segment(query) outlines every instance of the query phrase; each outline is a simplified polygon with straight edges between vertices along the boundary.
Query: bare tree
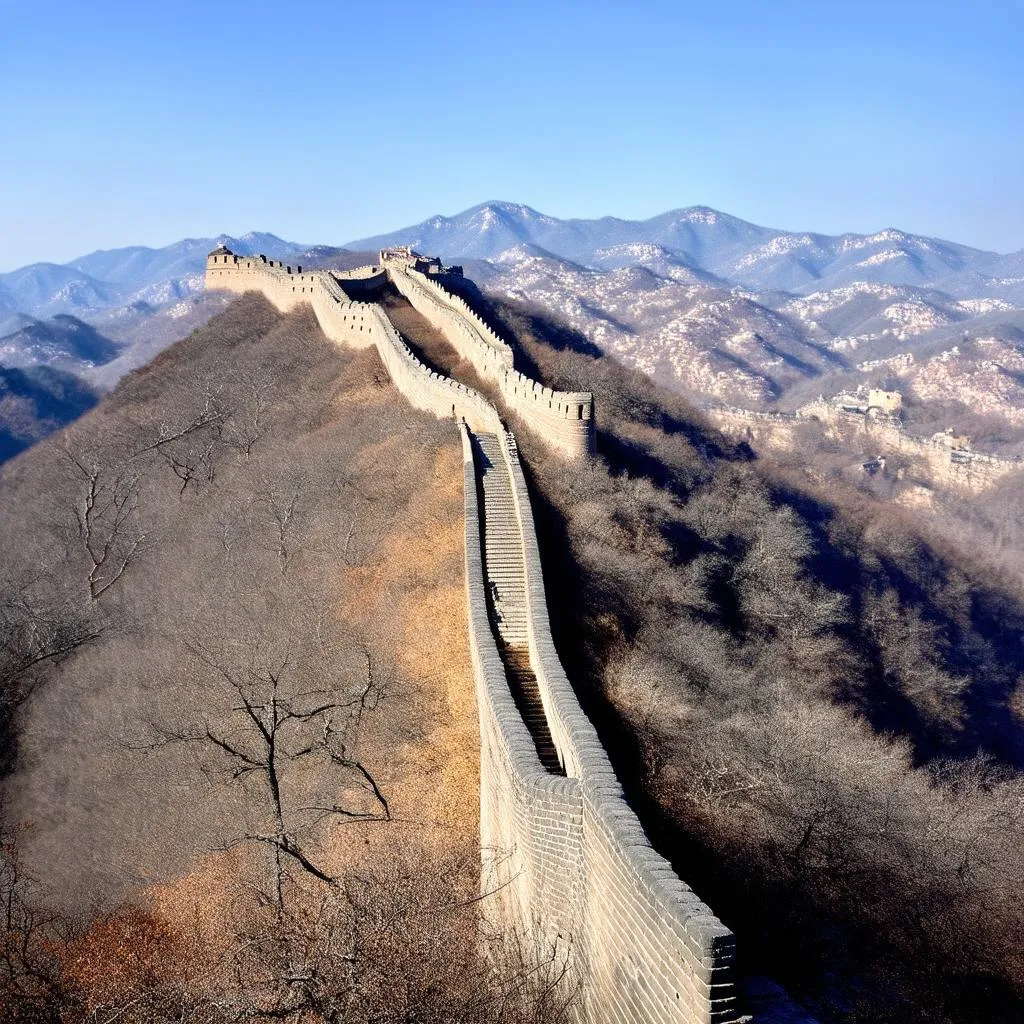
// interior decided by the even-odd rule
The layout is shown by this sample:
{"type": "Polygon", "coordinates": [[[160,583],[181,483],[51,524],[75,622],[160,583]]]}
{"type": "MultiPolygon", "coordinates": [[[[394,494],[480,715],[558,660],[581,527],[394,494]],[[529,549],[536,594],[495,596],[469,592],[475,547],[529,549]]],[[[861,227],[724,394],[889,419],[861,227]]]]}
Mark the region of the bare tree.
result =
{"type": "Polygon", "coordinates": [[[349,652],[346,668],[337,672],[339,641],[336,628],[317,613],[310,613],[254,629],[250,623],[238,631],[215,636],[207,624],[182,641],[186,652],[224,697],[217,707],[197,712],[178,725],[155,724],[156,738],[143,745],[197,744],[205,770],[237,783],[251,783],[257,797],[256,824],[228,840],[228,847],[246,842],[269,848],[273,861],[273,900],[282,909],[288,863],[331,887],[337,882],[315,853],[315,842],[332,822],[391,820],[389,801],[368,766],[355,752],[363,716],[374,709],[381,696],[371,654],[365,648],[358,651],[359,673],[355,670],[355,652],[349,652]]]}
{"type": "Polygon", "coordinates": [[[107,627],[105,623],[84,613],[80,608],[51,594],[40,593],[39,580],[18,581],[8,577],[0,583],[0,715],[0,773],[11,769],[17,746],[14,725],[18,712],[35,691],[49,667],[72,655],[75,651],[99,639],[107,627]]]}
{"type": "Polygon", "coordinates": [[[177,413],[174,423],[162,418],[155,424],[141,428],[144,440],[131,453],[131,460],[137,464],[149,454],[159,455],[180,482],[179,497],[184,495],[190,484],[195,488],[204,483],[212,483],[215,478],[217,458],[226,446],[225,428],[231,417],[231,399],[226,383],[211,376],[195,378],[183,395],[184,413],[177,413]]]}
{"type": "Polygon", "coordinates": [[[452,1024],[558,1024],[569,1019],[577,992],[563,956],[534,950],[485,924],[478,894],[478,852],[466,842],[441,855],[409,836],[366,846],[333,886],[294,883],[287,906],[279,909],[247,901],[212,934],[194,916],[168,917],[162,907],[138,901],[115,907],[76,927],[67,919],[48,911],[20,863],[15,835],[0,837],[0,908],[6,928],[0,936],[0,1019],[16,1024],[88,1020],[98,1024],[233,1024],[271,1020],[310,1024],[452,1024]]]}
{"type": "Polygon", "coordinates": [[[77,541],[87,560],[87,579],[90,599],[95,602],[121,578],[146,538],[146,533],[141,523],[139,500],[141,473],[129,463],[111,466],[84,454],[77,453],[66,443],[60,450],[69,462],[79,482],[79,488],[74,507],[77,541]]]}
{"type": "Polygon", "coordinates": [[[188,395],[199,395],[201,403],[198,409],[187,413],[174,424],[162,419],[152,428],[156,436],[151,435],[131,453],[131,457],[135,459],[150,452],[157,451],[166,446],[180,441],[198,432],[212,429],[219,431],[226,417],[221,397],[221,389],[209,380],[194,380],[188,395]]]}
{"type": "Polygon", "coordinates": [[[268,375],[261,373],[244,373],[228,378],[237,398],[237,402],[230,416],[225,420],[222,433],[223,441],[233,448],[248,461],[256,444],[269,428],[269,416],[273,383],[268,375]]]}
{"type": "Polygon", "coordinates": [[[183,496],[190,484],[197,486],[201,483],[212,483],[216,475],[216,457],[219,441],[216,437],[209,437],[201,435],[190,435],[187,441],[159,448],[159,453],[174,474],[181,482],[179,497],[183,496]]]}
{"type": "Polygon", "coordinates": [[[25,825],[8,823],[3,812],[7,809],[0,805],[0,998],[4,1007],[0,1014],[4,1019],[25,1020],[45,1019],[45,1008],[57,1000],[59,992],[59,972],[55,952],[70,930],[69,924],[47,906],[40,886],[25,865],[20,843],[28,830],[25,825]]]}
{"type": "Polygon", "coordinates": [[[286,574],[291,550],[291,537],[294,532],[299,511],[301,488],[300,484],[279,483],[268,487],[257,495],[257,501],[264,510],[275,536],[275,541],[281,573],[286,574]]]}
{"type": "Polygon", "coordinates": [[[508,935],[488,930],[480,910],[478,851],[469,843],[439,858],[411,839],[369,848],[332,889],[306,890],[278,921],[255,928],[232,966],[245,997],[240,1017],[255,1007],[273,1007],[274,1019],[338,1024],[415,1021],[432,1024],[460,1021],[477,1024],[546,1024],[567,1019],[577,991],[567,976],[565,960],[548,949],[538,954],[508,935]],[[432,870],[422,870],[426,859],[432,870]]]}

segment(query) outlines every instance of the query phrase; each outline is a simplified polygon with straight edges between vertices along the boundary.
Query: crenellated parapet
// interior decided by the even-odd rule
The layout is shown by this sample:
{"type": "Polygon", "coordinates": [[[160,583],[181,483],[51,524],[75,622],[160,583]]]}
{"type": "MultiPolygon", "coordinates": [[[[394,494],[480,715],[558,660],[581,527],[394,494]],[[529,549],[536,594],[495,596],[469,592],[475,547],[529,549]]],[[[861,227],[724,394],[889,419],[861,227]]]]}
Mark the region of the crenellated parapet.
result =
{"type": "Polygon", "coordinates": [[[467,359],[484,379],[497,386],[506,405],[517,412],[531,429],[570,457],[578,457],[594,451],[595,433],[593,394],[589,392],[562,392],[553,390],[514,369],[514,351],[490,327],[463,298],[445,289],[443,282],[395,259],[387,265],[391,281],[412,306],[446,337],[463,358],[467,359]]]}
{"type": "Polygon", "coordinates": [[[427,368],[407,346],[378,303],[358,301],[349,297],[342,285],[373,278],[374,274],[356,276],[324,271],[308,271],[260,256],[239,256],[221,248],[208,256],[206,280],[208,288],[232,291],[237,293],[260,292],[281,312],[290,312],[304,303],[311,306],[325,335],[336,344],[356,348],[375,346],[394,383],[414,406],[439,417],[466,420],[474,429],[491,431],[500,429],[500,419],[489,402],[475,390],[427,368]]]}
{"type": "MultiPolygon", "coordinates": [[[[413,263],[395,258],[383,259],[380,265],[348,271],[310,271],[262,256],[239,256],[222,245],[207,257],[206,287],[237,292],[260,291],[283,313],[303,303],[311,303],[325,331],[334,341],[359,347],[377,343],[381,317],[391,327],[382,311],[373,304],[354,301],[356,296],[369,296],[390,279],[416,310],[445,335],[462,357],[466,358],[483,378],[497,386],[504,402],[544,441],[572,459],[594,451],[593,395],[588,392],[560,392],[549,388],[516,370],[512,351],[462,298],[447,291],[438,281],[416,269],[413,263]]],[[[389,340],[383,349],[393,347],[389,340]]]]}

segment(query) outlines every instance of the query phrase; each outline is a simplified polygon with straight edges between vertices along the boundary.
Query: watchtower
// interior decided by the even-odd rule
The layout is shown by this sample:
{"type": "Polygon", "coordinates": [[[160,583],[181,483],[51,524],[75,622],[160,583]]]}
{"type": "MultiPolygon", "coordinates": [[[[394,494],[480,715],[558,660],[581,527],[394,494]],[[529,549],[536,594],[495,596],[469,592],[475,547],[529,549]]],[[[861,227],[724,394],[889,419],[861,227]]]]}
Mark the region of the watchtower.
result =
{"type": "Polygon", "coordinates": [[[213,289],[231,287],[226,280],[234,276],[233,272],[237,269],[239,257],[230,250],[222,241],[207,257],[206,270],[206,287],[213,289]]]}

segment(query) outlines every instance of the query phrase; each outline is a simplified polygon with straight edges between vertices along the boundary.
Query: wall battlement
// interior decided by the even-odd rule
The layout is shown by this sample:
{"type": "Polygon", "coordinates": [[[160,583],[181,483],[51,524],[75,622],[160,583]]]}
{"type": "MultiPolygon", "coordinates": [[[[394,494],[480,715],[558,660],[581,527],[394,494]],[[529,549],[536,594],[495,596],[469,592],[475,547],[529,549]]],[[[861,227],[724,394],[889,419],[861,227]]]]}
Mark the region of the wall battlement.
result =
{"type": "Polygon", "coordinates": [[[325,335],[337,344],[359,348],[375,346],[393,381],[413,405],[439,417],[465,420],[475,430],[493,431],[501,429],[498,414],[486,399],[473,389],[430,370],[412,353],[379,305],[350,299],[333,273],[324,271],[303,272],[260,257],[241,257],[226,251],[215,250],[207,260],[206,287],[241,293],[260,291],[280,312],[289,312],[304,303],[310,304],[325,335]]]}
{"type": "Polygon", "coordinates": [[[571,457],[587,454],[594,449],[594,406],[592,393],[553,391],[514,369],[513,350],[483,320],[464,299],[448,291],[441,282],[403,264],[391,264],[391,280],[413,307],[446,336],[459,353],[470,362],[481,376],[498,387],[504,402],[522,416],[525,422],[549,442],[571,457]]]}
{"type": "MultiPolygon", "coordinates": [[[[289,311],[302,302],[311,302],[326,334],[338,343],[362,345],[377,344],[386,363],[385,350],[395,345],[389,338],[382,347],[377,331],[381,326],[378,306],[354,302],[347,293],[355,285],[360,295],[368,294],[390,279],[411,305],[448,338],[457,351],[487,380],[497,385],[503,398],[545,442],[573,459],[594,451],[593,395],[588,392],[557,392],[513,369],[513,350],[493,332],[463,299],[447,291],[440,283],[403,261],[393,259],[378,266],[343,272],[303,271],[262,256],[239,256],[222,246],[207,257],[206,287],[242,292],[259,289],[280,311],[289,311]],[[343,306],[342,324],[335,323],[338,311],[334,306],[343,306]]],[[[451,408],[445,406],[445,414],[453,415],[451,408]]]]}
{"type": "MultiPolygon", "coordinates": [[[[465,550],[467,615],[480,725],[482,886],[490,911],[540,949],[556,952],[579,985],[578,1018],[582,1024],[705,1024],[736,1021],[733,974],[735,943],[732,934],[653,849],[628,804],[594,728],[581,709],[560,662],[550,631],[539,550],[529,497],[514,439],[504,428],[496,409],[478,392],[429,369],[411,353],[379,305],[350,300],[333,274],[294,271],[280,264],[216,250],[208,263],[207,286],[239,292],[260,291],[282,312],[309,302],[326,336],[340,345],[375,346],[395,384],[415,407],[458,420],[464,451],[465,550]],[[484,542],[496,528],[505,544],[510,532],[521,559],[529,658],[543,711],[564,775],[550,773],[542,764],[535,741],[515,701],[489,612],[484,542]],[[495,528],[480,506],[474,444],[486,440],[507,486],[506,521],[495,528]]],[[[571,400],[592,398],[552,392],[514,372],[505,343],[475,326],[462,331],[458,303],[431,296],[427,285],[401,271],[394,275],[461,340],[452,343],[508,381],[528,423],[571,456],[586,450],[578,433],[559,433],[556,425],[583,422],[564,412],[571,400]],[[539,418],[536,408],[551,401],[555,415],[539,418]]]]}

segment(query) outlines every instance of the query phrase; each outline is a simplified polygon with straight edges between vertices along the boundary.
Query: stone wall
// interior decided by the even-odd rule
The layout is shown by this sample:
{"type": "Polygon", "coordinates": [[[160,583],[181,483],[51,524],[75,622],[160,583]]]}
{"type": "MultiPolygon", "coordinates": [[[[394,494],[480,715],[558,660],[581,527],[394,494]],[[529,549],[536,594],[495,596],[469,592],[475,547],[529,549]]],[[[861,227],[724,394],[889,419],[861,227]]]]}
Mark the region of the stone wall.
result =
{"type": "Polygon", "coordinates": [[[529,427],[570,457],[585,455],[594,449],[593,395],[588,392],[560,392],[551,390],[514,369],[512,351],[462,298],[446,290],[442,283],[398,263],[388,265],[391,280],[411,305],[445,336],[461,355],[469,361],[483,378],[497,385],[507,406],[519,413],[529,427]]]}
{"type": "Polygon", "coordinates": [[[542,766],[533,740],[512,698],[488,615],[476,477],[469,432],[461,423],[464,461],[466,593],[471,655],[476,683],[481,743],[481,841],[484,859],[482,890],[495,895],[507,918],[524,935],[547,947],[557,946],[561,957],[568,954],[578,927],[584,874],[579,838],[582,815],[582,796],[578,778],[551,775],[542,766]]]}
{"type": "MultiPolygon", "coordinates": [[[[274,262],[228,255],[233,260],[208,264],[207,287],[261,292],[282,312],[309,301],[325,334],[340,345],[375,345],[395,384],[415,407],[458,419],[464,454],[466,600],[480,724],[482,884],[488,907],[543,952],[552,952],[579,984],[578,1018],[586,1024],[700,1024],[735,1020],[732,935],[653,849],[628,805],[596,733],[580,707],[559,660],[550,631],[539,551],[527,488],[514,442],[492,405],[473,390],[429,370],[412,355],[379,306],[350,301],[330,273],[300,274],[274,262]],[[533,739],[513,699],[488,616],[481,519],[470,430],[502,437],[502,459],[509,475],[525,569],[529,650],[545,713],[566,776],[550,774],[541,765],[533,739]]],[[[494,346],[497,364],[507,366],[500,344],[494,346]]],[[[547,419],[533,429],[547,430],[547,419]]]]}
{"type": "MultiPolygon", "coordinates": [[[[582,991],[584,1020],[640,1023],[724,1021],[736,1019],[733,981],[734,937],[651,846],[625,798],[596,732],[580,707],[558,657],[550,631],[541,563],[527,487],[515,450],[506,443],[503,453],[512,481],[525,563],[530,653],[550,731],[569,782],[578,783],[581,811],[565,812],[554,829],[547,818],[550,801],[537,801],[539,821],[519,824],[519,841],[529,849],[529,835],[536,833],[548,839],[547,869],[540,877],[560,876],[559,896],[573,901],[571,936],[578,969],[588,980],[582,991]],[[578,875],[566,875],[569,865],[578,864],[578,875]]],[[[503,786],[505,792],[515,792],[518,781],[503,786]]],[[[534,933],[551,934],[535,922],[534,933]]],[[[490,761],[490,771],[499,772],[499,762],[490,761]]],[[[501,727],[501,721],[487,725],[489,730],[501,727]]],[[[472,510],[467,506],[467,533],[472,510]]],[[[516,870],[514,857],[506,872],[516,870]]],[[[471,615],[471,629],[479,629],[471,615]]]]}
{"type": "Polygon", "coordinates": [[[945,438],[917,436],[906,431],[897,419],[884,416],[874,417],[845,411],[825,402],[815,402],[800,409],[796,415],[802,419],[814,419],[821,423],[829,435],[840,441],[858,437],[870,443],[881,455],[900,455],[912,459],[932,483],[971,493],[978,493],[990,487],[1006,476],[1024,470],[1024,461],[1018,458],[1008,458],[956,448],[945,438]]]}
{"type": "Polygon", "coordinates": [[[375,346],[394,383],[415,407],[432,413],[440,418],[464,419],[474,430],[497,432],[501,430],[500,419],[490,403],[475,390],[428,369],[408,348],[379,305],[350,300],[331,272],[320,271],[297,273],[282,263],[258,257],[229,256],[235,262],[207,264],[207,288],[244,292],[259,291],[280,311],[287,312],[304,303],[310,303],[325,335],[335,343],[359,348],[375,346]]]}
{"type": "Polygon", "coordinates": [[[828,436],[839,442],[869,445],[874,454],[903,456],[912,460],[916,469],[931,483],[970,493],[980,493],[1010,474],[1024,472],[1024,460],[959,449],[942,440],[914,435],[906,431],[895,417],[883,414],[877,416],[848,411],[830,402],[822,400],[810,403],[794,413],[763,412],[732,407],[716,407],[705,410],[707,418],[726,435],[769,449],[793,450],[797,443],[796,432],[803,423],[818,422],[828,436]]]}
{"type": "Polygon", "coordinates": [[[331,272],[349,298],[358,299],[375,296],[387,285],[388,276],[384,266],[371,266],[342,271],[336,270],[331,272]]]}
{"type": "Polygon", "coordinates": [[[801,421],[793,415],[754,411],[733,407],[720,406],[704,409],[704,414],[711,423],[729,437],[749,443],[756,446],[785,451],[791,450],[796,444],[796,429],[801,421]]]}

